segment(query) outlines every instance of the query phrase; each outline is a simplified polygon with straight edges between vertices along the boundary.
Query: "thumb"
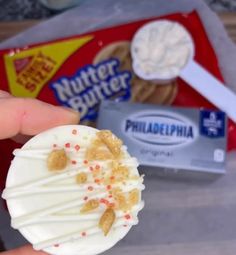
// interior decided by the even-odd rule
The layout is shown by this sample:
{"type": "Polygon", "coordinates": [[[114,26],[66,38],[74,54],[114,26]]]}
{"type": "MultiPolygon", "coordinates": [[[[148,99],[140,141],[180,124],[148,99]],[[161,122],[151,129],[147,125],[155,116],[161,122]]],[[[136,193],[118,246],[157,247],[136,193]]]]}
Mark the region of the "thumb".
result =
{"type": "Polygon", "coordinates": [[[36,251],[31,247],[33,246],[28,245],[26,246],[24,246],[13,250],[0,253],[2,255],[48,255],[45,253],[40,251],[36,251]]]}
{"type": "Polygon", "coordinates": [[[35,99],[23,98],[6,97],[4,98],[0,98],[0,139],[10,138],[18,134],[31,135],[35,135],[45,130],[56,126],[70,124],[78,124],[79,120],[79,113],[71,109],[51,105],[41,101],[35,99]]]}

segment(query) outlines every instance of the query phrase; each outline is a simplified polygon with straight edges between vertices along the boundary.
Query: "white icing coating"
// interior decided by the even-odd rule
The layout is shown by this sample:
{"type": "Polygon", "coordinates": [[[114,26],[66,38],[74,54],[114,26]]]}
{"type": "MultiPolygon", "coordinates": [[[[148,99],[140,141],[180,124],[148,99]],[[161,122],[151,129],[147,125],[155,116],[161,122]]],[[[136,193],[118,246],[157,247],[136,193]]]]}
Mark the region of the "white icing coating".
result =
{"type": "MultiPolygon", "coordinates": [[[[80,230],[76,232],[70,233],[66,235],[60,236],[56,238],[51,239],[40,243],[38,243],[33,247],[37,250],[41,250],[51,246],[56,243],[58,243],[62,244],[66,242],[74,241],[82,238],[80,230]]],[[[115,230],[122,228],[125,223],[128,226],[130,226],[138,224],[138,220],[132,220],[126,221],[122,218],[118,218],[116,221],[116,222],[113,227],[115,230]]],[[[101,229],[96,226],[97,227],[94,227],[87,229],[86,234],[86,236],[97,235],[102,234],[102,233],[101,229]]]]}
{"type": "MultiPolygon", "coordinates": [[[[20,231],[33,245],[36,250],[43,250],[51,254],[64,255],[75,255],[79,254],[84,255],[97,254],[110,248],[117,242],[125,236],[132,226],[138,223],[137,215],[144,205],[143,201],[132,207],[132,211],[126,212],[115,209],[116,219],[108,235],[105,237],[98,225],[100,218],[106,208],[105,204],[101,204],[98,209],[86,214],[80,214],[80,210],[85,202],[84,197],[88,199],[96,199],[107,198],[108,191],[104,185],[95,184],[89,176],[92,175],[89,167],[99,165],[104,172],[109,171],[110,164],[110,160],[102,161],[93,161],[88,163],[84,163],[86,149],[96,136],[97,129],[82,126],[62,126],[42,133],[33,138],[20,149],[14,151],[15,157],[10,168],[5,189],[2,196],[7,200],[7,204],[12,218],[12,226],[20,231]],[[48,171],[46,161],[48,155],[52,150],[56,144],[55,148],[59,149],[64,148],[71,161],[68,165],[65,170],[57,173],[48,171]],[[85,172],[90,179],[84,184],[77,184],[75,177],[79,172],[85,172]],[[129,213],[130,219],[125,218],[125,213],[129,213]],[[73,134],[72,130],[77,130],[76,134],[73,134]],[[75,148],[76,144],[80,146],[77,150],[75,148]],[[64,145],[69,143],[69,147],[64,145]],[[93,189],[89,190],[92,185],[93,189]],[[81,234],[85,232],[85,236],[81,234]]],[[[112,184],[112,186],[121,188],[124,193],[127,193],[135,188],[141,192],[144,188],[142,176],[141,178],[127,180],[123,183],[118,183],[112,184]]],[[[130,157],[125,146],[121,146],[124,157],[121,161],[122,164],[128,167],[131,175],[138,176],[137,168],[138,164],[135,158],[130,157]]]]}
{"type": "Polygon", "coordinates": [[[134,68],[138,75],[146,79],[153,79],[154,75],[158,79],[165,80],[165,79],[169,80],[177,77],[184,66],[188,63],[189,59],[193,57],[194,45],[191,37],[187,30],[179,23],[167,20],[160,20],[147,23],[138,30],[134,36],[132,43],[131,51],[134,62],[134,68]]]}
{"type": "MultiPolygon", "coordinates": [[[[40,217],[32,217],[23,221],[22,220],[14,219],[12,222],[12,226],[14,226],[14,228],[19,228],[30,225],[42,223],[46,223],[67,222],[74,222],[90,220],[96,220],[96,223],[99,219],[100,214],[101,215],[102,210],[99,210],[97,213],[81,214],[76,215],[72,214],[73,215],[67,214],[57,215],[44,217],[44,215],[40,217]]],[[[144,204],[142,201],[141,203],[133,207],[133,212],[137,212],[143,209],[144,204]]],[[[121,217],[125,214],[121,211],[117,211],[116,215],[117,217],[121,217]]]]}
{"type": "MultiPolygon", "coordinates": [[[[2,196],[5,199],[15,198],[18,197],[40,193],[41,195],[50,193],[59,192],[67,192],[86,191],[87,187],[93,185],[94,189],[97,190],[101,191],[105,191],[105,188],[102,188],[100,185],[92,183],[80,184],[82,185],[73,184],[64,186],[62,185],[57,185],[59,186],[54,185],[50,187],[41,187],[43,186],[37,187],[33,187],[29,189],[23,189],[25,188],[20,189],[6,190],[5,191],[2,196]]],[[[144,187],[139,180],[128,180],[125,185],[122,184],[118,185],[114,184],[113,187],[117,186],[122,187],[123,191],[126,191],[127,189],[131,190],[134,188],[138,188],[138,189],[143,191],[144,187]]]]}

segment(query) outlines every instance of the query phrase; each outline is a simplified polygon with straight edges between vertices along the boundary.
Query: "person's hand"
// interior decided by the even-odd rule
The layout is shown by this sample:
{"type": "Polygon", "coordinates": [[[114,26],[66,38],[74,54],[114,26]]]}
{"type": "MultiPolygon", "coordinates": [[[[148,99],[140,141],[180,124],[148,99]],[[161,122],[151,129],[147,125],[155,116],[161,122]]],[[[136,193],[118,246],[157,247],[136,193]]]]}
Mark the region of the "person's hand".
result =
{"type": "Polygon", "coordinates": [[[28,135],[32,136],[37,134],[45,130],[56,126],[70,124],[77,124],[79,121],[79,114],[76,112],[68,108],[64,108],[48,104],[35,99],[23,98],[16,98],[12,96],[6,92],[0,91],[0,139],[11,138],[19,134],[28,135]]]}
{"type": "Polygon", "coordinates": [[[3,255],[47,255],[46,253],[39,251],[37,251],[33,250],[32,246],[30,245],[26,245],[28,246],[21,247],[10,251],[2,252],[0,254],[3,255]]]}
{"type": "MultiPolygon", "coordinates": [[[[56,126],[70,124],[77,124],[79,121],[79,114],[76,112],[68,109],[47,104],[38,100],[34,99],[15,98],[6,92],[0,90],[0,139],[10,138],[15,137],[19,134],[24,135],[35,135],[45,130],[56,126]]],[[[2,251],[1,255],[45,255],[45,252],[38,252],[33,250],[32,246],[28,245],[11,251],[3,252],[2,251]]]]}

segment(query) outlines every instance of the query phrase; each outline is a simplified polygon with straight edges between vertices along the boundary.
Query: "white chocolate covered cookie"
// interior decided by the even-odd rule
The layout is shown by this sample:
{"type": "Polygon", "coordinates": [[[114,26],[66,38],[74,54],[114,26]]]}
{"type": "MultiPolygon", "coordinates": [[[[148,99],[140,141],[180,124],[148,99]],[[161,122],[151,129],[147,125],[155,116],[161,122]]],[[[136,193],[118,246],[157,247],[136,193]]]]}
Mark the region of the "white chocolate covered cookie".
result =
{"type": "Polygon", "coordinates": [[[7,200],[7,204],[12,220],[12,227],[19,230],[26,239],[33,244],[34,249],[58,255],[83,255],[98,254],[110,248],[126,235],[133,225],[138,223],[138,212],[142,209],[144,204],[141,198],[141,192],[144,188],[143,177],[139,175],[137,168],[138,164],[137,160],[129,155],[126,148],[118,138],[109,131],[105,130],[101,131],[89,127],[77,125],[69,125],[51,129],[36,136],[29,141],[20,149],[14,151],[15,158],[12,162],[8,175],[5,189],[2,197],[7,200]]]}

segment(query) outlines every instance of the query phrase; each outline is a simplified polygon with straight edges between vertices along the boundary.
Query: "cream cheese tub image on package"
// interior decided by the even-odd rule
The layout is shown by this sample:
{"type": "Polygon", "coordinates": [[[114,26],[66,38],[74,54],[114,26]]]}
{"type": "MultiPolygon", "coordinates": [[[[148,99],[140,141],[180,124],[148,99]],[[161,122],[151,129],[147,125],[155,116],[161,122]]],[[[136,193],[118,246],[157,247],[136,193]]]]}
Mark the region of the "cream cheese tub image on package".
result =
{"type": "Polygon", "coordinates": [[[3,196],[6,200],[11,218],[12,227],[19,230],[24,237],[32,244],[35,250],[42,250],[50,254],[61,255],[98,254],[112,247],[128,233],[132,226],[138,224],[138,212],[145,206],[141,198],[141,192],[144,188],[142,175],[141,177],[137,169],[138,165],[136,158],[131,157],[127,151],[127,147],[123,145],[122,141],[108,130],[99,130],[89,127],[78,125],[71,125],[57,127],[44,132],[32,138],[20,149],[16,149],[13,154],[15,155],[10,167],[3,196]]]}

